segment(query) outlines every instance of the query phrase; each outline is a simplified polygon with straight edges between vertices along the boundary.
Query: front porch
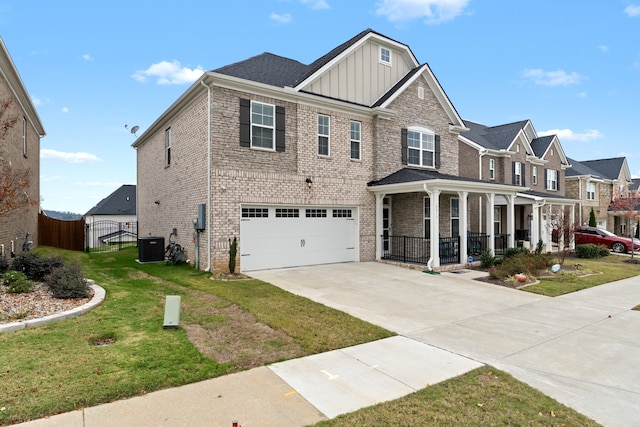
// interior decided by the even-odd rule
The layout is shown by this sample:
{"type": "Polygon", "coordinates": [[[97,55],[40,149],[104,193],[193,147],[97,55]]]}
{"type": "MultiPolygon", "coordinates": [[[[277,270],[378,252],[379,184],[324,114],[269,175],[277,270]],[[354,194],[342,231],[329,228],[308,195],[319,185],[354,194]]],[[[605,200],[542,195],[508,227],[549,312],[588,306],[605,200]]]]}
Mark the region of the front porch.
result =
{"type": "MultiPolygon", "coordinates": [[[[443,266],[447,265],[464,264],[479,261],[483,252],[490,249],[489,240],[494,238],[494,256],[503,256],[508,247],[509,234],[500,234],[493,236],[478,232],[469,232],[467,239],[467,253],[465,257],[461,252],[461,236],[442,237],[438,238],[439,265],[443,266]]],[[[382,249],[381,260],[395,261],[404,263],[426,265],[431,257],[431,240],[420,237],[383,235],[380,236],[382,249]]]]}

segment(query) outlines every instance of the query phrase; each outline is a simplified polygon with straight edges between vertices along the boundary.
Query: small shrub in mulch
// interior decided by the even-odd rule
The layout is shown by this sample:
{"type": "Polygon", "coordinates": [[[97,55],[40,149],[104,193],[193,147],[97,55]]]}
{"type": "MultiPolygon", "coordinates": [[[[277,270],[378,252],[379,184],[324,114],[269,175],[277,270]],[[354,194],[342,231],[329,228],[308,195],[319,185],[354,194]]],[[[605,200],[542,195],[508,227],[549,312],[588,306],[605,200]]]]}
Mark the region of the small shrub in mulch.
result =
{"type": "Polygon", "coordinates": [[[577,257],[580,258],[595,259],[611,255],[607,247],[601,245],[589,244],[581,244],[576,246],[575,251],[577,257]]]}
{"type": "Polygon", "coordinates": [[[16,256],[11,265],[12,270],[23,272],[30,281],[41,282],[56,268],[62,267],[64,265],[64,261],[60,257],[43,258],[31,253],[26,253],[16,256]]]}
{"type": "Polygon", "coordinates": [[[28,293],[32,292],[35,286],[33,282],[29,281],[24,273],[17,271],[7,271],[3,277],[2,283],[7,286],[7,292],[12,293],[28,293]]]}
{"type": "Polygon", "coordinates": [[[71,263],[73,264],[66,264],[53,270],[50,275],[45,278],[45,282],[51,291],[54,298],[59,298],[63,299],[72,298],[86,298],[90,296],[90,287],[84,278],[80,265],[71,263]]]}
{"type": "Polygon", "coordinates": [[[503,280],[521,272],[527,276],[535,276],[553,264],[553,255],[549,254],[541,254],[521,252],[509,257],[505,257],[502,262],[489,270],[489,278],[503,280]]]}

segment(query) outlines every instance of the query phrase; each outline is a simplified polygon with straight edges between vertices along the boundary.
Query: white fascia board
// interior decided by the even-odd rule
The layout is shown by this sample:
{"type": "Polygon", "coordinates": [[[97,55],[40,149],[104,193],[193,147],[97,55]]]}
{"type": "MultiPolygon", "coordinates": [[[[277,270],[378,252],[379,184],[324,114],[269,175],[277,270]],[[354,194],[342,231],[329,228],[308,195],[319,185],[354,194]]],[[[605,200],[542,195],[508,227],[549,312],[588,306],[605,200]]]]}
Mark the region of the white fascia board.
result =
{"type": "Polygon", "coordinates": [[[482,182],[461,181],[441,179],[433,179],[431,180],[416,181],[405,183],[372,186],[367,189],[374,193],[389,194],[393,194],[417,192],[425,192],[425,190],[439,190],[445,192],[452,192],[465,191],[471,193],[479,193],[514,194],[529,188],[502,184],[493,184],[482,182]]]}

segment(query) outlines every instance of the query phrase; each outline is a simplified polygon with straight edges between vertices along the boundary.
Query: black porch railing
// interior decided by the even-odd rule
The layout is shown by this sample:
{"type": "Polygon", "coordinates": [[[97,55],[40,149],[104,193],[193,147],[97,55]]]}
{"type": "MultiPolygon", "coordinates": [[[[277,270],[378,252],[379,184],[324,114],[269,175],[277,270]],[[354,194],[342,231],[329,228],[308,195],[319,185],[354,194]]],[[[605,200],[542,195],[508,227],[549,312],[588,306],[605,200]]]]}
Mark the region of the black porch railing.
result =
{"type": "MultiPolygon", "coordinates": [[[[430,257],[430,240],[418,237],[381,235],[382,245],[382,259],[407,263],[424,264],[426,265],[430,257]]],[[[439,242],[440,265],[467,263],[467,257],[461,259],[460,246],[460,235],[451,237],[440,237],[439,242]]],[[[467,256],[471,257],[473,261],[479,261],[483,252],[489,248],[489,239],[493,237],[485,233],[469,232],[467,236],[467,256]]],[[[509,234],[499,234],[494,237],[494,252],[496,256],[503,256],[508,246],[509,234]]]]}

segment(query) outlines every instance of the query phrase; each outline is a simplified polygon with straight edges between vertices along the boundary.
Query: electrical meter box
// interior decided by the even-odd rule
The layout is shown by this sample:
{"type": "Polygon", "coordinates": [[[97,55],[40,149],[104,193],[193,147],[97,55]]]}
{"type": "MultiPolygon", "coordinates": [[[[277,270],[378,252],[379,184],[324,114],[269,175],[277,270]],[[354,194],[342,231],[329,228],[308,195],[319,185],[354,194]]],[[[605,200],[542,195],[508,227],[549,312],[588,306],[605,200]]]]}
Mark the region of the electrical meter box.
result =
{"type": "Polygon", "coordinates": [[[194,224],[194,228],[199,231],[203,230],[207,227],[205,227],[206,223],[206,204],[202,203],[204,204],[199,204],[198,207],[197,217],[194,224]]]}

